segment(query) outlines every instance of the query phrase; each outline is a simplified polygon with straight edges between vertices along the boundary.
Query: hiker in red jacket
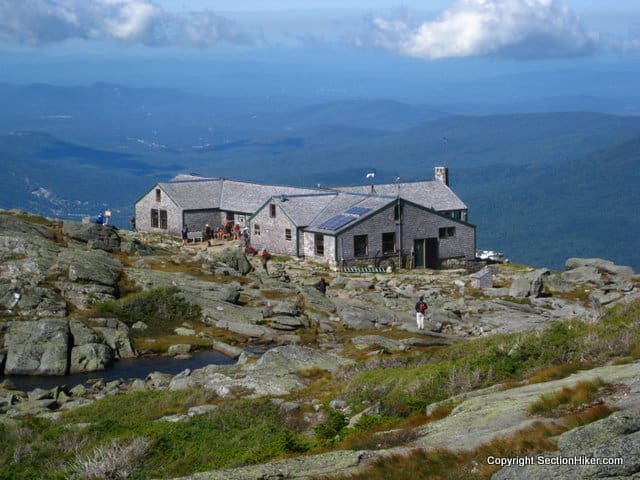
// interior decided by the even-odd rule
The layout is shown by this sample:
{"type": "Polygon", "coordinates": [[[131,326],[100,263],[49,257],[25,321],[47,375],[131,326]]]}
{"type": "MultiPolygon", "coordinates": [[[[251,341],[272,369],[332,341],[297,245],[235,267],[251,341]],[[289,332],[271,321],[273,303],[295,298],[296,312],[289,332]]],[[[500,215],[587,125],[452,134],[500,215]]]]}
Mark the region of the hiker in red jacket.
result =
{"type": "Polygon", "coordinates": [[[425,314],[427,309],[427,305],[424,301],[424,294],[419,299],[419,300],[416,304],[415,308],[417,325],[419,330],[424,329],[424,324],[425,314]]]}
{"type": "Polygon", "coordinates": [[[266,247],[262,247],[260,255],[262,266],[266,273],[269,274],[267,265],[269,258],[270,260],[270,255],[267,250],[266,247]]]}

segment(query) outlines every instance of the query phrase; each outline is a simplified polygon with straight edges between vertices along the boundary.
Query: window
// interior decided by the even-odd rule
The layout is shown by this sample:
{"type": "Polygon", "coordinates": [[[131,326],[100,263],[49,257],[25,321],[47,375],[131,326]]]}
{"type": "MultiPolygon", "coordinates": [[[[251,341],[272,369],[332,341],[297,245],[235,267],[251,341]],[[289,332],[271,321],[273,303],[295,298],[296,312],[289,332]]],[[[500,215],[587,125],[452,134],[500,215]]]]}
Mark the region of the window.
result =
{"type": "Polygon", "coordinates": [[[270,204],[269,207],[269,211],[271,219],[276,217],[276,205],[274,204],[270,204]]]}
{"type": "Polygon", "coordinates": [[[167,215],[167,211],[165,210],[159,210],[160,228],[166,230],[168,227],[167,215]]]}
{"type": "Polygon", "coordinates": [[[315,250],[315,254],[319,256],[323,256],[324,254],[324,235],[320,234],[315,234],[314,236],[315,250]]]}
{"type": "Polygon", "coordinates": [[[254,224],[254,236],[260,236],[260,225],[258,224],[254,224]]]}
{"type": "Polygon", "coordinates": [[[234,218],[235,218],[234,212],[226,212],[226,216],[225,217],[227,222],[234,222],[234,218]]]}
{"type": "Polygon", "coordinates": [[[366,257],[368,254],[368,235],[355,235],[354,238],[354,257],[366,257]]]}
{"type": "Polygon", "coordinates": [[[151,227],[156,228],[167,229],[168,220],[167,219],[167,210],[151,209],[151,227]]]}
{"type": "Polygon", "coordinates": [[[396,253],[396,236],[395,232],[382,233],[382,250],[383,254],[396,253]]]}
{"type": "Polygon", "coordinates": [[[161,190],[160,188],[156,188],[155,193],[156,202],[160,202],[161,200],[161,190]]]}
{"type": "Polygon", "coordinates": [[[287,241],[291,241],[292,239],[292,233],[291,229],[287,228],[286,230],[285,228],[285,240],[287,241]]]}
{"type": "Polygon", "coordinates": [[[439,238],[441,239],[455,236],[455,227],[441,227],[443,228],[439,228],[439,238]]]}
{"type": "Polygon", "coordinates": [[[151,209],[151,227],[156,228],[158,228],[159,224],[159,211],[156,209],[151,209]]]}
{"type": "Polygon", "coordinates": [[[402,213],[402,205],[400,204],[396,204],[394,207],[394,220],[398,221],[399,220],[401,219],[402,213]]]}

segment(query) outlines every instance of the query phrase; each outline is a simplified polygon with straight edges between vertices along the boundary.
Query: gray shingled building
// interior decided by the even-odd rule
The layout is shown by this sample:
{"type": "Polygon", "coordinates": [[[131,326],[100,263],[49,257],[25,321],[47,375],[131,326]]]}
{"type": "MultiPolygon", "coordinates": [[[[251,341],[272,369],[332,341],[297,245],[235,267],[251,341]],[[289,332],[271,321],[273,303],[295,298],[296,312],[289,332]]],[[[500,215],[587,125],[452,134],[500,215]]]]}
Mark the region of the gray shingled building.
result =
{"type": "Polygon", "coordinates": [[[265,185],[220,179],[180,175],[168,182],[159,183],[136,202],[137,227],[141,230],[178,234],[185,223],[191,231],[202,231],[207,223],[214,228],[228,219],[249,228],[255,248],[264,246],[272,252],[307,258],[327,264],[334,268],[356,264],[379,264],[384,260],[415,268],[436,267],[451,259],[473,259],[475,255],[475,227],[467,222],[467,207],[448,186],[448,172],[446,168],[436,166],[436,180],[429,181],[322,189],[311,189],[265,185]]]}

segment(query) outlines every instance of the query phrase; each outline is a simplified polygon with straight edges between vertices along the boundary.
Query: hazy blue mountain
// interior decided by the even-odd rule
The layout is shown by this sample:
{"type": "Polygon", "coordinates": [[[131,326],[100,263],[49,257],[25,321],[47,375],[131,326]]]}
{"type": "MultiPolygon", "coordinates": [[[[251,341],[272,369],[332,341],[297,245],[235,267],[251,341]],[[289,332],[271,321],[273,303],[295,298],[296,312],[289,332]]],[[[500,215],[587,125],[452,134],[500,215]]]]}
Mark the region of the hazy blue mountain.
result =
{"type": "Polygon", "coordinates": [[[0,101],[4,108],[0,123],[0,133],[25,130],[45,131],[63,139],[78,143],[129,152],[171,152],[177,149],[197,149],[210,146],[223,146],[228,143],[245,145],[273,135],[285,135],[293,128],[311,128],[320,125],[341,125],[347,128],[359,128],[385,130],[397,130],[414,126],[444,114],[426,106],[414,106],[399,102],[386,100],[349,100],[301,106],[299,102],[288,109],[276,105],[279,99],[268,99],[261,101],[221,97],[215,98],[169,89],[127,87],[103,83],[97,83],[86,87],[63,87],[40,84],[21,86],[0,84],[0,101]]]}
{"type": "Polygon", "coordinates": [[[640,252],[637,247],[640,236],[640,193],[637,187],[640,183],[640,134],[631,140],[594,152],[583,157],[560,165],[531,168],[517,168],[500,165],[454,173],[458,186],[458,190],[470,207],[472,222],[478,225],[478,247],[504,251],[512,261],[561,268],[565,259],[571,256],[602,257],[640,269],[640,252]]]}
{"type": "MultiPolygon", "coordinates": [[[[280,147],[276,155],[272,147],[255,142],[250,145],[237,145],[217,155],[214,162],[206,155],[190,157],[190,161],[201,171],[211,174],[222,171],[226,177],[234,172],[229,169],[240,164],[244,167],[242,174],[253,177],[260,168],[263,180],[295,183],[300,178],[323,178],[327,172],[332,172],[330,185],[359,182],[363,177],[355,178],[356,172],[375,170],[384,181],[392,181],[397,176],[407,179],[431,178],[433,165],[445,164],[456,170],[496,164],[515,165],[559,164],[576,159],[596,150],[622,142],[635,136],[640,130],[640,117],[623,117],[601,114],[573,112],[575,113],[495,115],[481,117],[455,116],[438,119],[412,128],[396,132],[382,132],[352,141],[345,137],[339,142],[327,140],[340,137],[341,126],[306,129],[301,133],[295,130],[287,131],[285,139],[304,139],[298,142],[291,141],[286,148],[280,147]],[[267,164],[269,170],[260,167],[267,164]]],[[[270,137],[271,143],[278,137],[270,137]]]]}
{"type": "Polygon", "coordinates": [[[184,169],[181,165],[162,167],[151,165],[152,158],[143,159],[132,155],[96,149],[62,141],[48,134],[36,132],[19,132],[8,135],[0,135],[0,183],[3,187],[0,191],[0,208],[21,208],[49,216],[66,218],[94,214],[105,207],[130,212],[132,204],[140,193],[140,184],[152,184],[168,170],[172,172],[184,169]]]}
{"type": "Polygon", "coordinates": [[[311,105],[281,114],[278,119],[285,129],[295,129],[306,128],[319,125],[342,125],[369,129],[390,130],[400,130],[412,127],[433,119],[448,116],[446,112],[427,106],[414,106],[391,100],[371,99],[367,100],[343,100],[311,105]]]}

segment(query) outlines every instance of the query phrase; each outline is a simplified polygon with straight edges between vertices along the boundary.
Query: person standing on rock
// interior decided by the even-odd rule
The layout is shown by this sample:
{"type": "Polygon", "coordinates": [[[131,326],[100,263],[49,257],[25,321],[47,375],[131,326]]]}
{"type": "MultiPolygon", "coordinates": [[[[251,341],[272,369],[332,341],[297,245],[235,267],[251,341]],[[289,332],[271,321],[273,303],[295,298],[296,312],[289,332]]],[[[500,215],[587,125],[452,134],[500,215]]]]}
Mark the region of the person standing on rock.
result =
{"type": "Polygon", "coordinates": [[[318,282],[314,284],[314,286],[318,291],[324,295],[326,295],[326,291],[328,284],[323,277],[318,282]]]}
{"type": "Polygon", "coordinates": [[[260,255],[262,266],[265,272],[268,274],[268,268],[267,264],[270,258],[270,255],[267,250],[266,247],[262,247],[260,255]]]}
{"type": "Polygon", "coordinates": [[[419,330],[424,330],[424,321],[427,308],[427,304],[424,301],[424,295],[420,295],[418,303],[417,301],[415,308],[417,326],[419,330]]]}
{"type": "Polygon", "coordinates": [[[182,241],[182,245],[185,246],[187,245],[188,237],[188,233],[189,231],[187,225],[184,225],[181,232],[182,241]]]}

